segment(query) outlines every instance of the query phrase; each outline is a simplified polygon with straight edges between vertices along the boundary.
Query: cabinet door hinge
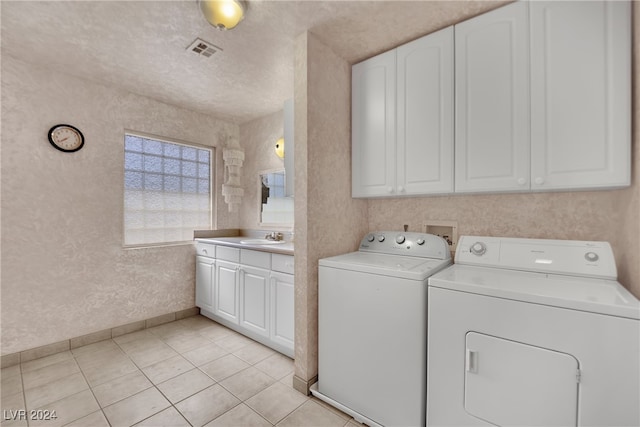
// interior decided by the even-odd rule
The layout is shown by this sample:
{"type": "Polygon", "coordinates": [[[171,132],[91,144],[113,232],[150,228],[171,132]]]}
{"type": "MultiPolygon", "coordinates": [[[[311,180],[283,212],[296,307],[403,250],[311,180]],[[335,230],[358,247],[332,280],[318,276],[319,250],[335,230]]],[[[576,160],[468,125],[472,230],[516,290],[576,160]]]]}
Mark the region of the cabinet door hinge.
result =
{"type": "Polygon", "coordinates": [[[581,371],[580,369],[576,369],[576,382],[579,383],[581,382],[581,371]]]}

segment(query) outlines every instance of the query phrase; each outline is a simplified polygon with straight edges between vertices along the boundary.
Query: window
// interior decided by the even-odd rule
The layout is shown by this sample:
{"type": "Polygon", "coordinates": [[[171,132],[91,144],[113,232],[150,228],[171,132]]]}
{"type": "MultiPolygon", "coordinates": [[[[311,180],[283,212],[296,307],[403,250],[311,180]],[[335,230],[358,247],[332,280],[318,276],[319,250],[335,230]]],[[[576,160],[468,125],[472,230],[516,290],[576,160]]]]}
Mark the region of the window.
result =
{"type": "Polygon", "coordinates": [[[212,150],[188,145],[164,141],[133,134],[125,134],[124,183],[124,245],[158,244],[193,240],[194,229],[211,229],[212,150]]]}

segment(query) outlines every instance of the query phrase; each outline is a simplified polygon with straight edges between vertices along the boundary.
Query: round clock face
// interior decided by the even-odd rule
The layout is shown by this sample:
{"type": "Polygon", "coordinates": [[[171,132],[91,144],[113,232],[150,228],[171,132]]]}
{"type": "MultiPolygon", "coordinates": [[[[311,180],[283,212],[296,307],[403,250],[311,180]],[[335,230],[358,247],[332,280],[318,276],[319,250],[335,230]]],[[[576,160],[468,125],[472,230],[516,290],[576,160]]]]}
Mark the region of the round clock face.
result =
{"type": "Polygon", "coordinates": [[[64,152],[72,152],[80,150],[84,143],[84,137],[80,130],[70,125],[60,124],[51,128],[48,135],[49,142],[56,148],[64,152]]]}

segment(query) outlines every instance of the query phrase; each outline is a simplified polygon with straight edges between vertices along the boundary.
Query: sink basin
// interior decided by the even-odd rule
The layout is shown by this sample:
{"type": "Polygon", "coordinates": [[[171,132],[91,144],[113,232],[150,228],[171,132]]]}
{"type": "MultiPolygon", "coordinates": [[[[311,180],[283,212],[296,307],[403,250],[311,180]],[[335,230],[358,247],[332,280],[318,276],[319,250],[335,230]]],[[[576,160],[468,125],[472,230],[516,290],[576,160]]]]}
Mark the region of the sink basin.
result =
{"type": "Polygon", "coordinates": [[[264,245],[274,245],[287,243],[283,240],[277,241],[273,240],[263,239],[257,238],[259,239],[251,239],[241,240],[240,243],[243,244],[264,245]]]}

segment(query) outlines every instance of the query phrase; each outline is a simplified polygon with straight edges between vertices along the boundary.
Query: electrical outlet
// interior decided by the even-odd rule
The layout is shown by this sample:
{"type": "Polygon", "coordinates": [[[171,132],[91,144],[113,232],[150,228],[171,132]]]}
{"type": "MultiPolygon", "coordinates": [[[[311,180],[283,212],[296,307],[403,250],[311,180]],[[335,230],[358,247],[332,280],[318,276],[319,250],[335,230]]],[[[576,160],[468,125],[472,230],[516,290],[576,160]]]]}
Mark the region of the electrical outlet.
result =
{"type": "Polygon", "coordinates": [[[422,232],[436,235],[441,237],[446,240],[453,255],[456,251],[458,239],[458,228],[457,221],[448,221],[428,220],[422,224],[422,232]]]}

